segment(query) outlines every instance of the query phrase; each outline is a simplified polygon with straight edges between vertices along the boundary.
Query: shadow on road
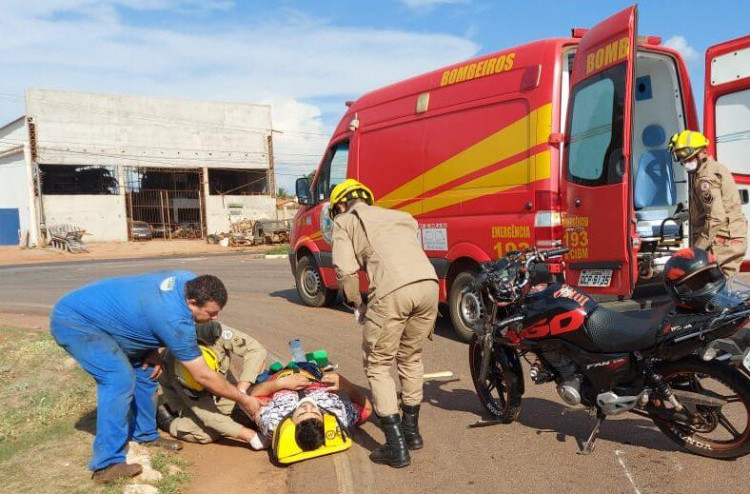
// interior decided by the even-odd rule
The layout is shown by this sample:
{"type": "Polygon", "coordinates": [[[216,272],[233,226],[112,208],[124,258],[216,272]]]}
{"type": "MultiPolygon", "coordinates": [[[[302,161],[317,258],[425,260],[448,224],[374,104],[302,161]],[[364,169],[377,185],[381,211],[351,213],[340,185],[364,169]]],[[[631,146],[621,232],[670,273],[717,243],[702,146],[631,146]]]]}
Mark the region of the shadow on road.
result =
{"type": "MultiPolygon", "coordinates": [[[[522,407],[518,422],[526,426],[537,430],[537,434],[554,433],[558,441],[565,442],[568,436],[574,438],[579,444],[587,438],[594,425],[594,420],[585,409],[570,409],[559,403],[539,398],[523,398],[522,407]]],[[[681,450],[660,433],[651,421],[631,415],[623,420],[605,420],[600,429],[599,438],[618,443],[633,445],[661,451],[676,451],[681,450]]]]}
{"type": "Polygon", "coordinates": [[[275,291],[270,293],[269,296],[276,298],[282,298],[290,302],[294,303],[298,305],[305,305],[300,298],[298,294],[296,289],[290,288],[292,289],[287,289],[275,291]]]}
{"type": "MultiPolygon", "coordinates": [[[[535,429],[537,434],[554,433],[558,442],[565,442],[569,436],[579,444],[586,440],[594,425],[594,420],[585,409],[570,409],[559,403],[545,399],[530,397],[523,399],[521,413],[517,421],[524,426],[535,429]]],[[[599,438],[614,442],[638,446],[668,452],[681,450],[658,431],[650,420],[639,418],[633,415],[624,419],[605,421],[600,429],[599,438]]],[[[426,381],[424,385],[424,402],[441,409],[475,414],[486,419],[491,418],[482,405],[473,389],[457,389],[449,390],[442,388],[446,384],[459,381],[455,379],[448,381],[426,381]]]]}
{"type": "Polygon", "coordinates": [[[449,316],[443,316],[441,311],[440,315],[437,319],[435,328],[434,335],[456,342],[463,343],[457,336],[453,328],[452,323],[449,316]]]}
{"type": "MultiPolygon", "coordinates": [[[[360,427],[355,427],[352,434],[353,440],[356,444],[370,452],[371,452],[378,448],[380,445],[369,433],[360,427]]],[[[377,419],[371,419],[377,423],[377,419]]]]}
{"type": "MultiPolygon", "coordinates": [[[[276,298],[281,298],[287,300],[287,301],[304,307],[308,307],[302,300],[294,287],[289,289],[280,290],[269,293],[269,296],[276,298]]],[[[334,310],[351,313],[353,311],[345,306],[341,298],[337,296],[337,300],[329,307],[323,307],[322,309],[334,310]]],[[[310,307],[311,310],[315,308],[310,307]]]]}
{"type": "Polygon", "coordinates": [[[440,381],[432,380],[424,382],[424,397],[423,401],[433,406],[446,410],[465,412],[481,415],[485,412],[474,390],[466,389],[458,389],[448,390],[443,388],[444,385],[451,383],[460,381],[458,378],[446,381],[440,381]]]}

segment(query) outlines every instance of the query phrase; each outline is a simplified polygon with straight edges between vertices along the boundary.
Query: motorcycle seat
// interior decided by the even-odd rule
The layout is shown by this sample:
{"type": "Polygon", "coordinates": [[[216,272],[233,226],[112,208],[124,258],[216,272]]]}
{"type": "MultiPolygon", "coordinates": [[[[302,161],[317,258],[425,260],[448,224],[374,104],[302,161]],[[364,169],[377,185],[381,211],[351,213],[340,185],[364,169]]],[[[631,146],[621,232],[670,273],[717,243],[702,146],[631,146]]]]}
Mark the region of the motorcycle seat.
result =
{"type": "Polygon", "coordinates": [[[652,309],[628,313],[617,312],[603,307],[597,307],[589,316],[585,325],[586,334],[598,350],[606,353],[629,352],[645,349],[654,345],[663,327],[669,323],[675,312],[675,305],[672,302],[652,309]]]}

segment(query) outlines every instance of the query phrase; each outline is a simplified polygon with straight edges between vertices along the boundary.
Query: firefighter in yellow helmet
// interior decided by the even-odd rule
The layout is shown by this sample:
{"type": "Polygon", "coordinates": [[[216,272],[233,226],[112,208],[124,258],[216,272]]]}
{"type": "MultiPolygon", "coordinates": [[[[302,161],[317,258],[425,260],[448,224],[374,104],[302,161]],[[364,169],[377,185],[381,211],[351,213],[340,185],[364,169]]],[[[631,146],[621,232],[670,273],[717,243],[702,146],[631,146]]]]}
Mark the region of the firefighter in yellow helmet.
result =
{"type": "Polygon", "coordinates": [[[690,212],[691,244],[695,247],[710,251],[714,254],[725,276],[730,277],[737,273],[744,258],[747,245],[747,221],[742,212],[739,193],[731,172],[707,153],[708,140],[702,133],[686,130],[672,135],[668,147],[674,160],[680,162],[691,176],[690,212]]]}
{"type": "Polygon", "coordinates": [[[333,220],[333,239],[332,256],[336,277],[348,304],[355,309],[356,320],[363,325],[363,354],[365,371],[371,389],[375,411],[386,437],[386,444],[371,453],[371,461],[402,468],[410,463],[409,449],[420,449],[424,444],[418,428],[418,418],[423,392],[422,346],[433,330],[438,309],[438,285],[435,271],[417,240],[418,224],[408,213],[373,206],[374,196],[369,188],[353,179],[347,179],[333,189],[330,199],[330,215],[333,220]],[[370,282],[367,306],[362,303],[358,272],[365,269],[370,282]],[[395,383],[389,372],[395,360],[402,390],[402,417],[399,412],[395,383]]]}
{"type": "MultiPolygon", "coordinates": [[[[214,396],[197,383],[187,369],[167,351],[164,356],[164,371],[160,378],[162,393],[157,411],[157,426],[174,437],[187,442],[210,443],[225,436],[248,442],[253,449],[262,449],[265,445],[261,437],[252,429],[242,424],[243,418],[241,414],[237,414],[235,401],[214,396]]],[[[263,346],[250,336],[217,321],[195,325],[199,347],[208,367],[226,377],[229,371],[232,358],[241,363],[236,379],[238,391],[245,394],[265,366],[267,352],[263,346]]]]}

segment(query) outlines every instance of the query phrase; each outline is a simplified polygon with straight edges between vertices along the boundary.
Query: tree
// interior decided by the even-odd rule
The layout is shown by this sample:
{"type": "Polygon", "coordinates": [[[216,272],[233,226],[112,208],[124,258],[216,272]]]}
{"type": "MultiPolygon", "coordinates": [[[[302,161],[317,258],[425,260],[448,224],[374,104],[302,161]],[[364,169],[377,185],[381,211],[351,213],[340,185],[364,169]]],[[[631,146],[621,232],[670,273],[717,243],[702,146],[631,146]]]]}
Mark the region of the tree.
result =
{"type": "Polygon", "coordinates": [[[291,198],[292,196],[287,192],[285,188],[281,187],[279,187],[277,193],[277,197],[280,198],[284,199],[287,198],[291,198]]]}

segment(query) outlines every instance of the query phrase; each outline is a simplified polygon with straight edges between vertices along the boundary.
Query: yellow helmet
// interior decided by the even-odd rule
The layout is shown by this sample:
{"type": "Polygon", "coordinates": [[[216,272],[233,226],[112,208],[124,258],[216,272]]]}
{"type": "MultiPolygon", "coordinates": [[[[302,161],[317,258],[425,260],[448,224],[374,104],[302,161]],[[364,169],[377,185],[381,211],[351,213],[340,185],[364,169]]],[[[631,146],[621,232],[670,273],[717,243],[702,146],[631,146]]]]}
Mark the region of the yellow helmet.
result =
{"type": "MultiPolygon", "coordinates": [[[[177,381],[186,388],[193,391],[199,392],[204,390],[204,386],[198,383],[184,366],[181,362],[176,362],[174,368],[174,374],[177,381]]],[[[215,351],[207,346],[199,345],[202,355],[208,366],[213,372],[218,372],[219,368],[219,360],[215,351]]]]}
{"type": "Polygon", "coordinates": [[[347,179],[335,186],[332,191],[330,197],[330,205],[329,214],[332,219],[338,214],[337,205],[343,203],[356,199],[364,199],[371,206],[374,202],[374,196],[371,190],[365,185],[354,179],[347,179]]]}
{"type": "Polygon", "coordinates": [[[685,130],[675,134],[671,137],[667,148],[672,154],[674,160],[681,162],[687,161],[696,156],[699,151],[707,147],[709,143],[708,139],[701,133],[696,131],[685,130]]]}

